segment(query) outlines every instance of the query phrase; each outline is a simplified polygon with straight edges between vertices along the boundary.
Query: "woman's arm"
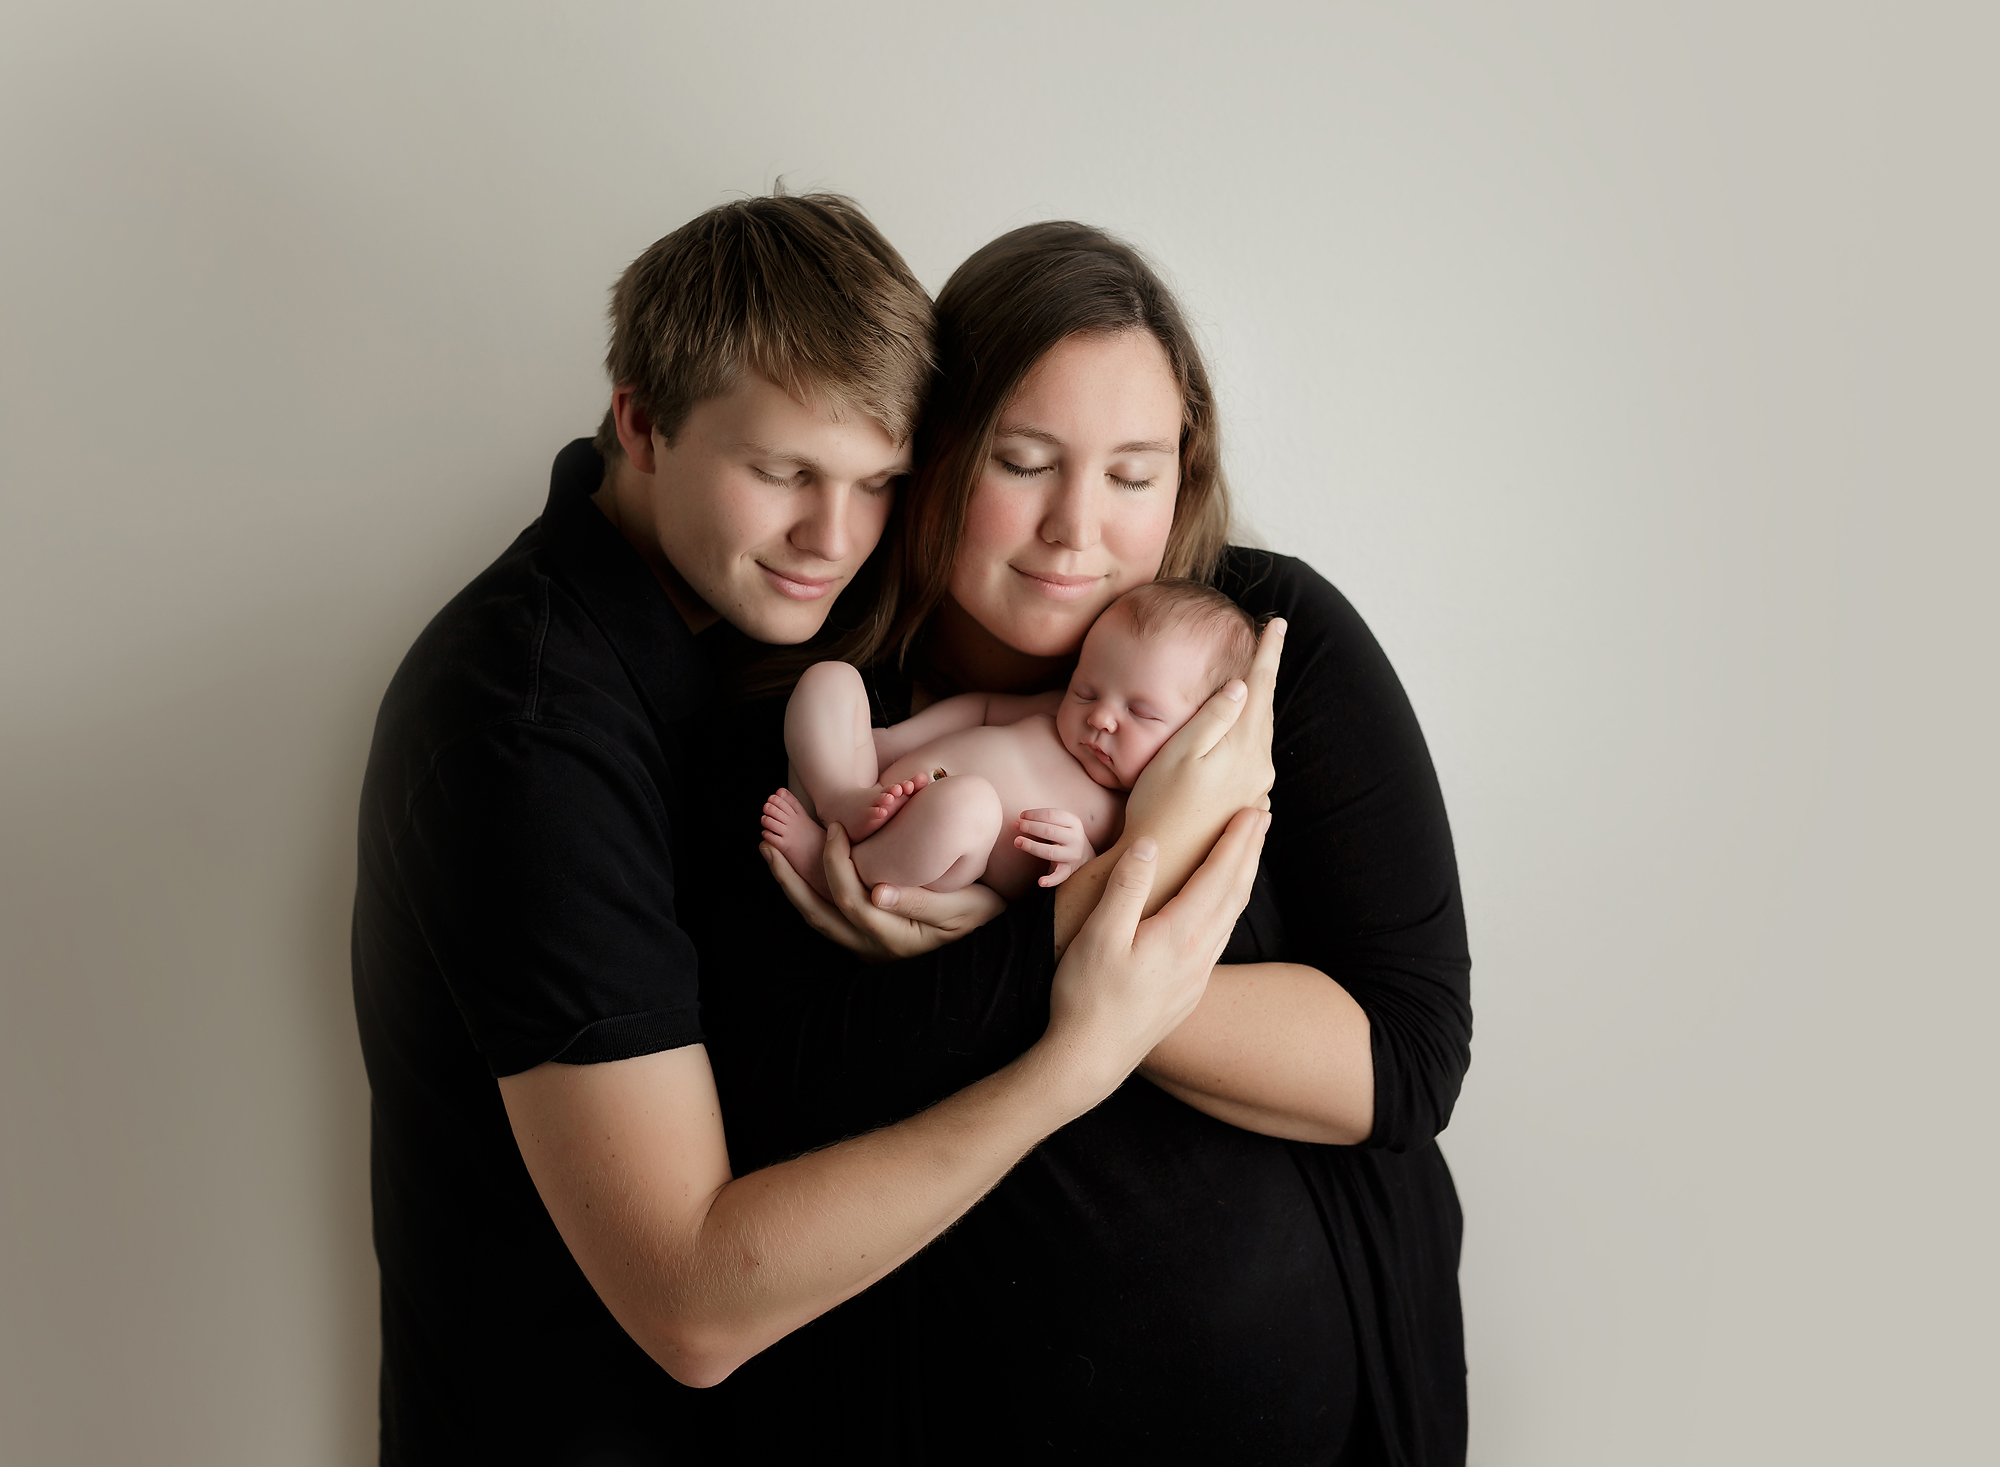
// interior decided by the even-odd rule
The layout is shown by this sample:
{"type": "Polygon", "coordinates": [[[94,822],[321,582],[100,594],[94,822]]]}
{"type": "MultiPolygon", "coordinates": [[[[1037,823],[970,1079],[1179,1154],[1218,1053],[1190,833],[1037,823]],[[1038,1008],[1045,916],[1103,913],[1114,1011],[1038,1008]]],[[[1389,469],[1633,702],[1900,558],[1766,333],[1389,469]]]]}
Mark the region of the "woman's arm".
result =
{"type": "Polygon", "coordinates": [[[1427,1141],[1446,1125],[1470,1054],[1469,958],[1449,826],[1427,749],[1403,688],[1365,624],[1334,588],[1298,561],[1239,550],[1234,563],[1248,585],[1226,586],[1251,612],[1280,612],[1293,628],[1275,700],[1273,828],[1264,863],[1271,899],[1272,955],[1295,961],[1218,968],[1202,1007],[1150,1056],[1142,1070],[1191,1106],[1250,1130],[1296,1139],[1366,1144],[1399,1150],[1427,1141]]]}
{"type": "Polygon", "coordinates": [[[1373,1124],[1374,1095],[1368,1016],[1345,990],[1318,970],[1289,962],[1218,965],[1197,1011],[1150,1053],[1139,1071],[1174,1097],[1222,1121],[1263,1134],[1324,1144],[1353,1145],[1368,1139],[1373,1124]]]}

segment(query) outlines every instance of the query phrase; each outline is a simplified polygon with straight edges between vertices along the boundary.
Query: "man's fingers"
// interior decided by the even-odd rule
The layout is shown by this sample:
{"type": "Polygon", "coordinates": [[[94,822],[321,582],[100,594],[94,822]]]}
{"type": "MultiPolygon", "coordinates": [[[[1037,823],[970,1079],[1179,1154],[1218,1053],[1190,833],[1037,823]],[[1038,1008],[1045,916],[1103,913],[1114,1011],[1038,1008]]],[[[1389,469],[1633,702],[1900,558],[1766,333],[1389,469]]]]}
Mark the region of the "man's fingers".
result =
{"type": "Polygon", "coordinates": [[[1224,942],[1248,900],[1271,817],[1267,812],[1245,809],[1234,815],[1205,861],[1188,880],[1181,892],[1158,913],[1180,927],[1201,929],[1220,925],[1224,942]]]}
{"type": "Polygon", "coordinates": [[[1087,920],[1079,936],[1116,937],[1120,946],[1129,947],[1153,885],[1157,870],[1157,844],[1149,837],[1140,837],[1124,852],[1114,866],[1096,908],[1087,920]]]}

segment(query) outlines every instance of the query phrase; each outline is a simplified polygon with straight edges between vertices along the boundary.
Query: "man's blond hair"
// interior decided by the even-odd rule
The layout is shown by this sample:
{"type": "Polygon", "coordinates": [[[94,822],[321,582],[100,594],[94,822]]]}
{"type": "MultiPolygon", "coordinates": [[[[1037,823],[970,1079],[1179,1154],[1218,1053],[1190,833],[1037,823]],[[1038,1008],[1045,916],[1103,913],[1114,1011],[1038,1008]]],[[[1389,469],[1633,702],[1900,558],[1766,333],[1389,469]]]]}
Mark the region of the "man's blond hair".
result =
{"type": "MultiPolygon", "coordinates": [[[[698,401],[728,393],[746,370],[767,378],[799,399],[818,402],[837,415],[856,413],[878,422],[898,444],[910,439],[933,362],[931,301],[901,258],[852,201],[834,194],[747,198],[711,209],[650,246],[622,275],[613,292],[608,370],[614,386],[630,386],[655,430],[671,442],[698,401]]],[[[614,416],[608,411],[595,443],[608,462],[621,453],[614,416]]]]}

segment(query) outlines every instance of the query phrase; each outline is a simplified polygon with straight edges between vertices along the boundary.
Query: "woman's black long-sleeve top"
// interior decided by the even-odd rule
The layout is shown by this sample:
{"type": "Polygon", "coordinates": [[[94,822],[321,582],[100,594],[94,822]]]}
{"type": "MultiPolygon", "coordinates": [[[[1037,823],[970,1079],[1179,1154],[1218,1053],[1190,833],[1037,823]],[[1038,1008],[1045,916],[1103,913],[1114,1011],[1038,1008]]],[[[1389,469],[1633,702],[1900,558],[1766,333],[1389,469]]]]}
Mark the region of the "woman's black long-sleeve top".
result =
{"type": "MultiPolygon", "coordinates": [[[[1217,584],[1248,610],[1290,623],[1276,690],[1274,813],[1255,892],[1223,961],[1287,960],[1315,967],[1343,985],[1369,1017],[1375,1080],[1374,1131],[1356,1148],[1278,1141],[1212,1120],[1135,1076],[1100,1107],[1047,1140],[957,1226],[890,1278],[746,1364],[711,1402],[750,1461],[798,1451],[815,1460],[966,1462],[1052,1459],[1450,1464],[1465,1456],[1464,1365],[1456,1279],[1461,1214],[1435,1135],[1447,1124],[1470,1054],[1469,960],[1454,857],[1440,790],[1411,706],[1380,648],[1345,598],[1299,560],[1232,547],[1217,584]]],[[[1052,897],[1036,893],[978,932],[921,959],[869,967],[807,930],[755,857],[755,810],[784,776],[780,703],[743,705],[717,725],[709,816],[722,851],[685,908],[701,958],[703,1014],[737,1173],[909,1115],[1008,1062],[1043,1032],[1052,964],[1052,897]]],[[[879,722],[907,714],[907,686],[879,677],[879,722]]]]}

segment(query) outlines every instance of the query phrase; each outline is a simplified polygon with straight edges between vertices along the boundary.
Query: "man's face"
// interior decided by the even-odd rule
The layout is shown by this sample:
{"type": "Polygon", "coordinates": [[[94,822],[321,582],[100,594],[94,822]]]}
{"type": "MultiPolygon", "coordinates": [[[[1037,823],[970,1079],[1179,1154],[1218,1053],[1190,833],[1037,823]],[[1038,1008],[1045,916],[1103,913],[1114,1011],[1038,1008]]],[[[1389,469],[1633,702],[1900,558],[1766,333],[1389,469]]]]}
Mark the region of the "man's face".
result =
{"type": "Polygon", "coordinates": [[[818,403],[801,403],[769,380],[747,372],[729,392],[697,403],[670,445],[649,426],[651,473],[628,448],[606,510],[643,552],[650,537],[684,587],[673,586],[676,602],[696,632],[719,616],[759,642],[796,644],[817,633],[834,601],[878,543],[890,513],[897,482],[909,470],[909,447],[894,444],[880,424],[859,415],[838,422],[818,403]],[[634,536],[631,517],[643,518],[647,536],[634,536]]]}
{"type": "Polygon", "coordinates": [[[1057,730],[1066,747],[1095,782],[1108,788],[1129,789],[1163,744],[1191,718],[1208,696],[1203,680],[1211,649],[1185,634],[1160,634],[1140,639],[1133,629],[1128,611],[1114,606],[1100,617],[1086,637],[1080,659],[1056,715],[1057,730]]]}

